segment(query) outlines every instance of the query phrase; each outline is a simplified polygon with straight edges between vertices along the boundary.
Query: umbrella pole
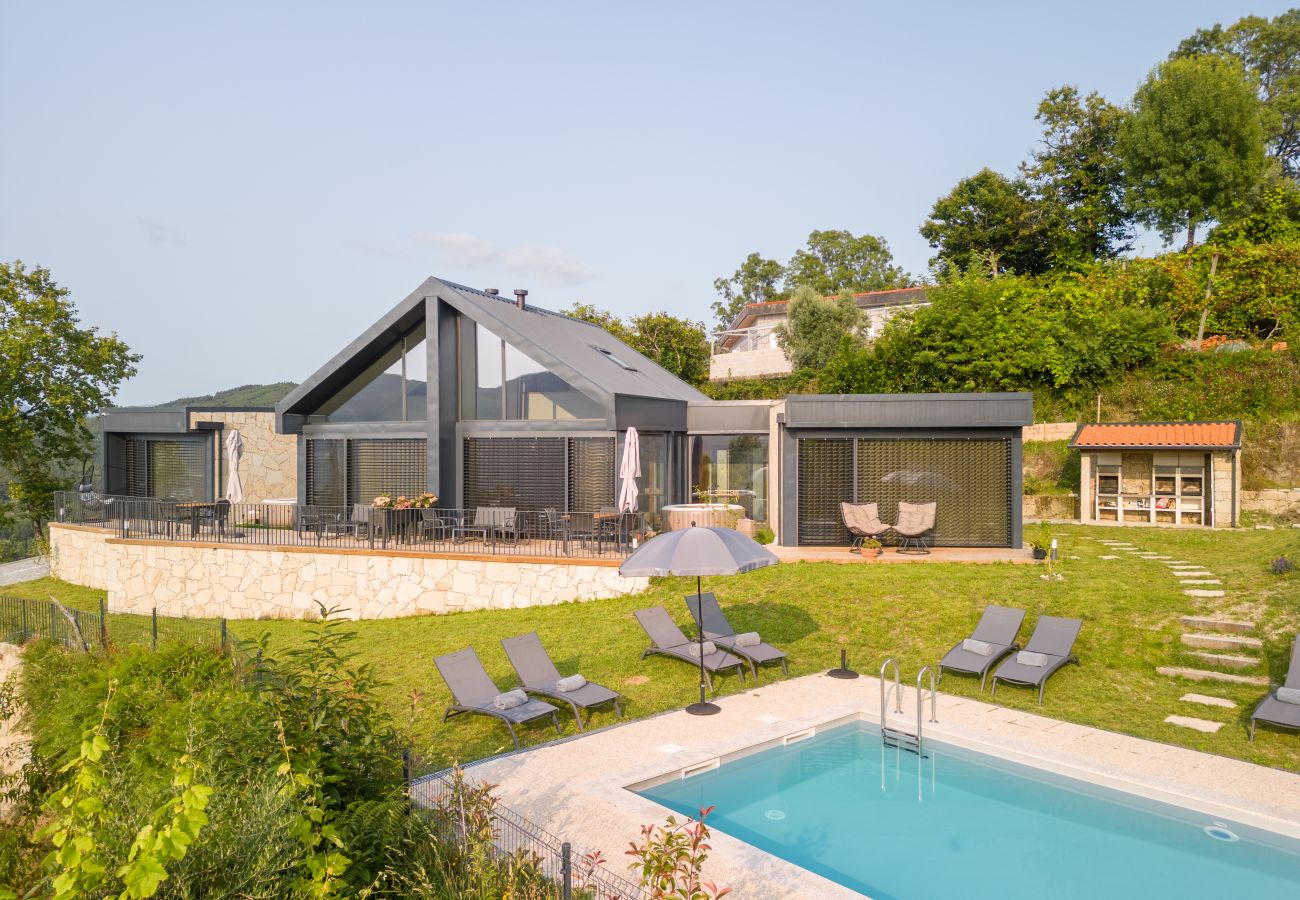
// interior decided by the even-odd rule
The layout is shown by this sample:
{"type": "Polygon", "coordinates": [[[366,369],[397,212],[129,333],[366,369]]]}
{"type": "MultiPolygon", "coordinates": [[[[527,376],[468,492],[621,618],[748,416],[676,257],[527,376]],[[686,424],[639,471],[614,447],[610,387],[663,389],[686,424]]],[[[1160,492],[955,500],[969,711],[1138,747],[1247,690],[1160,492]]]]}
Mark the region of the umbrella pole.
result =
{"type": "Polygon", "coordinates": [[[700,576],[697,576],[697,608],[699,616],[699,620],[697,624],[699,657],[699,685],[700,697],[699,702],[688,706],[685,710],[691,715],[712,715],[720,712],[720,707],[707,701],[706,694],[706,676],[704,658],[704,630],[703,626],[704,616],[702,605],[702,592],[700,576]]]}

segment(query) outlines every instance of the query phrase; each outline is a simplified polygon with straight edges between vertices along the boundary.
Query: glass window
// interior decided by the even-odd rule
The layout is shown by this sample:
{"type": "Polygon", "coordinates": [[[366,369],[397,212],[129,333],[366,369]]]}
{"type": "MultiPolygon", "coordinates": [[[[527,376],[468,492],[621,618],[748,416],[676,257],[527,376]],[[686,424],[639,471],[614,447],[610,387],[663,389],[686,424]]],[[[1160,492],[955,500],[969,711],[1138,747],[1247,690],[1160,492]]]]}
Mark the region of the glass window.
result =
{"type": "Polygon", "coordinates": [[[692,493],[698,497],[702,494],[744,506],[747,517],[759,522],[767,522],[768,454],[768,434],[748,434],[744,435],[698,435],[691,438],[691,479],[692,493]]]}
{"type": "Polygon", "coordinates": [[[315,415],[324,417],[327,422],[385,422],[424,419],[426,415],[425,398],[427,391],[427,362],[424,325],[422,324],[392,345],[351,382],[318,408],[315,415]]]}
{"type": "Polygon", "coordinates": [[[502,379],[504,342],[497,336],[481,325],[476,325],[477,393],[477,407],[475,419],[495,420],[503,418],[502,411],[502,379]]]}
{"type": "Polygon", "coordinates": [[[476,325],[475,357],[476,409],[472,415],[467,414],[462,417],[483,420],[555,420],[604,418],[604,411],[599,403],[571,386],[563,379],[521,351],[501,339],[481,325],[476,325]]]}

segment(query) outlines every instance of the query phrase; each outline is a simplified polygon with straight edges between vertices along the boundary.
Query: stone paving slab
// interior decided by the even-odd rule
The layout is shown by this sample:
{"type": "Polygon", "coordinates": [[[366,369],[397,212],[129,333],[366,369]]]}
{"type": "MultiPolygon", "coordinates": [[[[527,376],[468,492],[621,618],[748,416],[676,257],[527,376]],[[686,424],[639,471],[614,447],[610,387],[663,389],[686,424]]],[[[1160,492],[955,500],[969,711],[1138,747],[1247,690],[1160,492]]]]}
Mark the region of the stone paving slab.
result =
{"type": "Polygon", "coordinates": [[[1224,698],[1194,693],[1188,693],[1179,698],[1181,702],[1188,702],[1202,705],[1226,708],[1236,708],[1237,704],[1229,699],[1224,698]]]}
{"type": "Polygon", "coordinates": [[[1187,596],[1201,598],[1214,598],[1226,596],[1226,591],[1222,590],[1208,589],[1187,589],[1182,592],[1187,596]]]}
{"type": "Polygon", "coordinates": [[[1206,649],[1252,649],[1256,650],[1262,648],[1262,641],[1257,638],[1239,635],[1229,635],[1206,633],[1184,633],[1181,637],[1181,641],[1184,645],[1206,649]]]}
{"type": "Polygon", "coordinates": [[[1114,555],[1102,555],[1099,559],[1106,560],[1111,560],[1120,559],[1121,557],[1114,555]]]}
{"type": "MultiPolygon", "coordinates": [[[[848,681],[813,675],[763,685],[747,693],[720,698],[721,713],[701,718],[677,711],[592,732],[570,739],[472,765],[468,774],[495,784],[501,802],[583,850],[601,850],[607,859],[618,860],[644,823],[663,821],[668,811],[626,788],[824,725],[856,720],[877,724],[879,682],[870,676],[848,681]],[[668,740],[687,749],[669,758],[653,749],[668,740]],[[776,717],[777,722],[755,721],[760,716],[776,717]]],[[[937,724],[926,724],[924,737],[1006,759],[1300,838],[1300,775],[1117,734],[975,700],[939,695],[937,724]]],[[[859,895],[725,834],[715,832],[705,877],[734,888],[734,896],[793,900],[797,898],[851,898],[859,895]]],[[[889,715],[890,725],[915,729],[916,689],[903,687],[903,716],[889,715]]]]}
{"type": "Polygon", "coordinates": [[[1194,657],[1204,663],[1231,669],[1244,669],[1251,668],[1259,664],[1259,659],[1251,657],[1228,654],[1197,651],[1191,651],[1188,655],[1194,657]]]}
{"type": "Polygon", "coordinates": [[[1254,622],[1230,620],[1212,617],[1188,615],[1180,617],[1180,623],[1186,627],[1216,631],[1247,634],[1255,630],[1256,626],[1254,622]]]}
{"type": "Polygon", "coordinates": [[[1183,579],[1179,581],[1181,585],[1218,585],[1223,583],[1220,579],[1183,579]]]}
{"type": "Polygon", "coordinates": [[[1205,733],[1215,733],[1221,729],[1223,723],[1210,721],[1197,718],[1174,715],[1170,715],[1163,720],[1168,723],[1205,733]]]}
{"type": "Polygon", "coordinates": [[[1244,675],[1222,672],[1196,669],[1188,667],[1175,667],[1161,666],[1156,669],[1157,673],[1163,676],[1181,678],[1194,681],[1215,681],[1227,683],[1252,685],[1257,686],[1268,686],[1270,682],[1267,676],[1258,675],[1244,675]]]}

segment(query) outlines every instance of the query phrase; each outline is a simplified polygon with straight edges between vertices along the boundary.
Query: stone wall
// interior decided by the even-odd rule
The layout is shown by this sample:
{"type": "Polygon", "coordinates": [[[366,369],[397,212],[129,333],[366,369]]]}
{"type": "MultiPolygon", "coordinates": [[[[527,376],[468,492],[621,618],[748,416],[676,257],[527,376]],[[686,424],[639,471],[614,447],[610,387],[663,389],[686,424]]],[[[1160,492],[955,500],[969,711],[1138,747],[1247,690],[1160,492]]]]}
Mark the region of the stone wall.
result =
{"type": "Polygon", "coordinates": [[[51,569],[55,577],[105,589],[110,611],[145,613],[156,606],[161,615],[236,619],[299,618],[316,614],[317,602],[345,609],[349,618],[385,618],[491,608],[518,608],[621,596],[643,590],[649,579],[621,577],[613,565],[495,558],[434,557],[412,553],[359,550],[319,551],[313,548],[259,548],[210,544],[123,541],[104,531],[55,524],[51,526],[51,569]]]}
{"type": "Polygon", "coordinates": [[[1079,497],[1074,494],[1042,494],[1024,496],[1022,502],[1022,513],[1024,522],[1048,519],[1053,520],[1077,520],[1079,516],[1079,497]]]}
{"type": "Polygon", "coordinates": [[[227,431],[220,433],[223,480],[216,488],[217,496],[224,496],[226,486],[224,482],[226,461],[224,441],[231,428],[239,431],[243,444],[240,472],[244,503],[258,503],[269,499],[297,498],[297,436],[276,434],[274,412],[223,411],[190,411],[189,429],[194,429],[198,421],[222,423],[227,431]]]}
{"type": "Polygon", "coordinates": [[[1064,440],[1070,440],[1078,429],[1078,423],[1071,422],[1059,422],[1057,423],[1040,423],[1024,427],[1022,433],[1022,441],[1027,442],[1042,442],[1064,440]]]}
{"type": "Polygon", "coordinates": [[[714,381],[788,374],[792,371],[792,367],[782,348],[733,352],[713,355],[710,362],[710,379],[714,381]]]}
{"type": "Polygon", "coordinates": [[[1212,474],[1213,494],[1213,527],[1232,527],[1239,524],[1240,510],[1238,506],[1239,496],[1234,495],[1234,486],[1240,486],[1240,460],[1239,453],[1228,451],[1211,451],[1209,455],[1212,474]]]}
{"type": "Polygon", "coordinates": [[[1287,489],[1270,489],[1240,492],[1242,509],[1280,516],[1284,516],[1300,514],[1300,487],[1287,489]]]}

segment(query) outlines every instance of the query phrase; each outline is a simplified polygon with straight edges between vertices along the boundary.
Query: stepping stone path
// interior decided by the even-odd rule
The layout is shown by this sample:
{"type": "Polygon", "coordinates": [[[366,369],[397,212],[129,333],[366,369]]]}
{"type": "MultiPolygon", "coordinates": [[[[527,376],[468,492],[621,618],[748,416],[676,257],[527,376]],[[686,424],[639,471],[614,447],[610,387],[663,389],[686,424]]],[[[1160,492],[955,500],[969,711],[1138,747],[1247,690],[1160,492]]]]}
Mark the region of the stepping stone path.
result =
{"type": "Polygon", "coordinates": [[[1257,638],[1240,635],[1205,633],[1184,633],[1181,637],[1181,642],[1187,646],[1203,649],[1232,650],[1258,650],[1262,648],[1262,641],[1257,638]]]}
{"type": "Polygon", "coordinates": [[[1225,590],[1191,588],[1183,591],[1184,594],[1191,597],[1206,598],[1214,598],[1227,596],[1225,590]]]}
{"type": "Polygon", "coordinates": [[[1217,585],[1223,583],[1218,579],[1186,579],[1180,580],[1180,584],[1185,586],[1190,585],[1217,585]]]}
{"type": "Polygon", "coordinates": [[[1104,555],[1099,558],[1105,560],[1113,560],[1121,558],[1121,557],[1114,555],[1104,555]]]}
{"type": "Polygon", "coordinates": [[[1222,727],[1223,723],[1210,721],[1198,718],[1173,715],[1166,717],[1165,722],[1205,733],[1215,733],[1222,727]]]}
{"type": "Polygon", "coordinates": [[[1186,702],[1209,706],[1225,708],[1236,708],[1237,704],[1229,699],[1224,698],[1193,693],[1188,693],[1179,698],[1181,702],[1186,702]]]}

